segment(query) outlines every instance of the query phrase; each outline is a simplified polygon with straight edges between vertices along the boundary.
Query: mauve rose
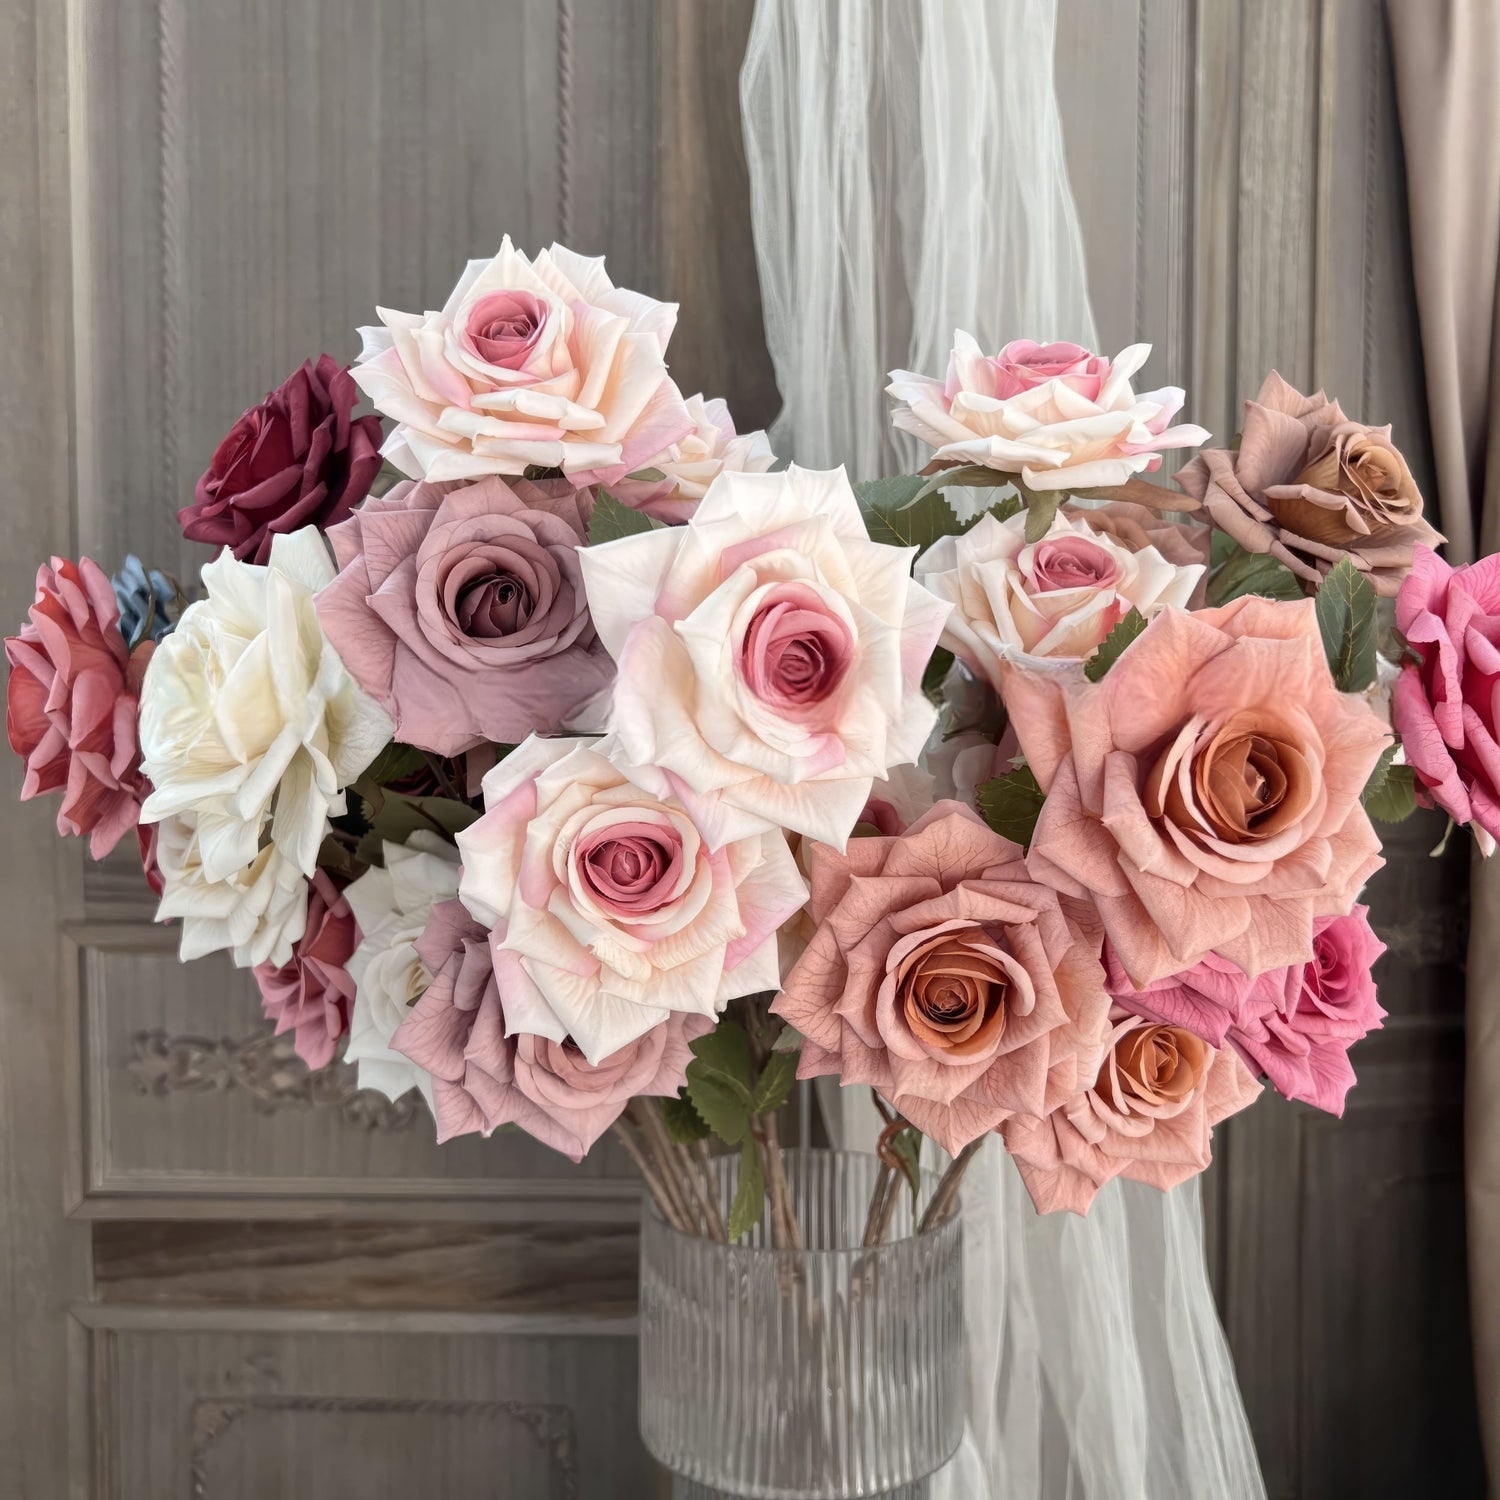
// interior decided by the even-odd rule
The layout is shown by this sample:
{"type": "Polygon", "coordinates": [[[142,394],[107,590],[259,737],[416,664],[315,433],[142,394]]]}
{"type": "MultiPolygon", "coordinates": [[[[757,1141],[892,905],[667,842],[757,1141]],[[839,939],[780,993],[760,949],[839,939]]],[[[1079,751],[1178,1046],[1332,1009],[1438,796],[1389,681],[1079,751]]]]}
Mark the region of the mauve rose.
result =
{"type": "Polygon", "coordinates": [[[366,495],[380,467],[381,424],[377,416],[353,417],[359,394],[349,370],[325,353],[305,363],[257,406],[246,411],[225,436],[196,485],[193,504],[177,512],[186,538],[231,549],[237,558],[259,564],[268,562],[272,538],[313,524],[324,530],[344,520],[366,495]]]}
{"type": "Polygon", "coordinates": [[[1417,781],[1419,798],[1439,805],[1461,826],[1474,822],[1487,838],[1500,838],[1500,716],[1497,711],[1497,689],[1500,685],[1500,553],[1455,569],[1427,547],[1415,548],[1411,572],[1396,599],[1396,623],[1422,661],[1404,666],[1391,694],[1391,717],[1417,781]]]}
{"type": "MultiPolygon", "coordinates": [[[[711,1018],[676,1014],[592,1066],[569,1038],[561,1042],[528,1034],[509,1035],[489,947],[489,932],[470,917],[459,900],[436,904],[416,949],[434,979],[392,1037],[392,1046],[431,1074],[439,1142],[474,1130],[487,1135],[502,1124],[513,1124],[577,1162],[636,1095],[675,1096],[684,1082],[691,1040],[714,1029],[711,1018]]],[[[620,869],[624,884],[639,893],[643,871],[620,869]]]]}
{"type": "Polygon", "coordinates": [[[140,806],[148,790],[140,771],[138,729],[141,682],[154,645],[147,641],[130,654],[120,629],[117,603],[110,580],[90,558],[72,561],[56,558],[37,572],[35,599],[18,634],[4,642],[11,670],[7,690],[7,729],[10,747],[27,762],[20,800],[57,791],[63,795],[56,822],[60,835],[89,835],[91,857],[101,860],[138,821],[140,806]]]}
{"type": "Polygon", "coordinates": [[[533,482],[488,477],[468,485],[399,483],[384,497],[373,499],[329,536],[342,571],[316,599],[319,619],[350,673],[391,714],[399,741],[453,756],[482,742],[517,743],[533,732],[554,733],[613,677],[613,662],[595,636],[584,593],[579,558],[591,496],[563,481],[533,482]]]}
{"type": "Polygon", "coordinates": [[[343,894],[326,871],[318,869],[309,882],[306,923],[302,937],[293,945],[291,957],[284,965],[260,964],[253,969],[266,1017],[275,1021],[276,1035],[294,1030],[296,1054],[312,1069],[324,1068],[333,1058],[336,1040],[347,1028],[349,1010],[355,996],[355,983],[345,967],[361,937],[354,916],[343,894]]]}

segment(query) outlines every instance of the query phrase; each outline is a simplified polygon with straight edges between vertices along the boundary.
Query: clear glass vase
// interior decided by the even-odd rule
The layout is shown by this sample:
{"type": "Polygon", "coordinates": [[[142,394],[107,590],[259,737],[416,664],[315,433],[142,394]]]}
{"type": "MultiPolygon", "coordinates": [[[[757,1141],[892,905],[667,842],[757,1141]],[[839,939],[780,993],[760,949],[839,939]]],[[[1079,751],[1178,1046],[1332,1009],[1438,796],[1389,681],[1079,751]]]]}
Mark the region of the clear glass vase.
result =
{"type": "MultiPolygon", "coordinates": [[[[950,1458],[960,1442],[965,1414],[961,1223],[957,1214],[935,1230],[917,1237],[910,1193],[902,1191],[886,1242],[869,1250],[859,1248],[879,1164],[875,1156],[827,1151],[792,1152],[785,1156],[791,1195],[805,1250],[774,1250],[765,1221],[733,1247],[680,1233],[648,1210],[642,1230],[640,1334],[640,1424],[646,1448],[679,1479],[678,1496],[734,1495],[764,1500],[850,1500],[854,1497],[920,1496],[920,1483],[950,1458]]],[[[716,1160],[714,1189],[726,1214],[734,1193],[738,1157],[716,1160]]]]}

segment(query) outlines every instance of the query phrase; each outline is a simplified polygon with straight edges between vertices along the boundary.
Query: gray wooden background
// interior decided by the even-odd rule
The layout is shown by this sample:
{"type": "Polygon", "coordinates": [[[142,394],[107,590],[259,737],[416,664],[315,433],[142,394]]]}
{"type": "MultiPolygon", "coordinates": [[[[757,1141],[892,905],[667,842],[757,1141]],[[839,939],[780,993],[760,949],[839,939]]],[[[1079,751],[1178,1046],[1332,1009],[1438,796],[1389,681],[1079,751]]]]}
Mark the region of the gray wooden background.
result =
{"type": "MultiPolygon", "coordinates": [[[[127,856],[94,868],[54,837],[48,807],[15,805],[20,768],[6,757],[0,804],[0,1492],[24,1500],[260,1500],[647,1496],[656,1485],[634,1438],[634,1195],[622,1163],[606,1152],[577,1170],[517,1137],[436,1148],[421,1118],[355,1093],[347,1077],[310,1081],[258,1025],[253,985],[223,964],[180,968],[127,856]]],[[[608,257],[616,280],[682,302],[672,364],[683,388],[727,396],[743,427],[768,421],[777,401],[761,335],[735,86],[748,0],[0,0],[0,235],[2,620],[20,620],[40,558],[81,548],[112,567],[125,547],[187,572],[204,554],[180,540],[173,516],[219,435],[245,405],[318,348],[349,357],[373,305],[437,306],[468,257],[492,251],[504,231],[532,250],[554,238],[608,257]]],[[[1222,433],[1272,365],[1303,386],[1325,383],[1357,416],[1393,422],[1420,475],[1428,468],[1387,41],[1374,0],[1062,0],[1058,76],[1102,342],[1154,341],[1152,375],[1188,386],[1190,416],[1222,433]]],[[[1459,1133],[1465,858],[1427,858],[1440,829],[1426,818],[1402,829],[1374,898],[1389,1024],[1355,1055],[1362,1082],[1342,1123],[1267,1099],[1226,1132],[1210,1185],[1213,1268],[1272,1496],[1309,1500],[1481,1494],[1466,1328],[1459,1133]]]]}

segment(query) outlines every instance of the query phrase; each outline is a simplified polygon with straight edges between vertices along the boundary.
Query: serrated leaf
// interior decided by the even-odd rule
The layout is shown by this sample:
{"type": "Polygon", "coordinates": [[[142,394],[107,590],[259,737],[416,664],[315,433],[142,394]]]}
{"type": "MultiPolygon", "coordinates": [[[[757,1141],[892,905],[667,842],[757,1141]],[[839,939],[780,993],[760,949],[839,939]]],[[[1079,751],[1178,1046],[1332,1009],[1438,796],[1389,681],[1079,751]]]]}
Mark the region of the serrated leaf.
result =
{"type": "Polygon", "coordinates": [[[1038,543],[1045,537],[1055,518],[1064,493],[1060,490],[1026,491],[1027,514],[1023,537],[1029,543],[1038,543]]]}
{"type": "Polygon", "coordinates": [[[927,697],[935,702],[940,699],[943,684],[954,663],[954,656],[952,652],[942,647],[935,648],[922,677],[922,690],[927,697]]]}
{"type": "Polygon", "coordinates": [[[994,831],[1024,848],[1028,847],[1045,800],[1044,795],[1030,767],[1023,765],[1000,777],[983,782],[976,789],[976,800],[980,814],[994,831]]]}
{"type": "Polygon", "coordinates": [[[751,1094],[750,1109],[753,1114],[767,1113],[781,1108],[788,1099],[795,1080],[798,1058],[797,1052],[772,1050],[751,1094]]]}
{"type": "Polygon", "coordinates": [[[592,546],[661,528],[661,524],[643,513],[626,506],[606,490],[600,489],[587,524],[588,544],[592,546]]]}
{"type": "Polygon", "coordinates": [[[1377,624],[1375,594],[1369,583],[1346,555],[1324,578],[1317,594],[1316,611],[1328,664],[1336,685],[1342,691],[1361,692],[1375,681],[1377,624]]]}
{"type": "Polygon", "coordinates": [[[959,521],[952,508],[937,490],[922,493],[929,482],[921,476],[906,475],[865,482],[854,487],[871,539],[879,543],[924,551],[943,536],[962,534],[969,526],[959,521]]]}
{"type": "MultiPolygon", "coordinates": [[[[1229,549],[1220,549],[1222,554],[1213,566],[1206,589],[1207,604],[1215,607],[1246,595],[1256,595],[1279,600],[1296,601],[1304,597],[1302,586],[1288,568],[1270,555],[1248,552],[1230,541],[1229,549]]],[[[1211,559],[1218,539],[1223,533],[1215,531],[1211,543],[1211,559]]]]}
{"type": "Polygon", "coordinates": [[[375,758],[356,779],[373,783],[377,786],[400,781],[422,769],[426,763],[423,752],[415,747],[392,741],[375,758]]]}
{"type": "Polygon", "coordinates": [[[663,1118],[670,1137],[676,1142],[690,1144],[708,1137],[711,1133],[710,1128],[690,1102],[685,1086],[676,1098],[664,1098],[660,1101],[663,1118]]]}
{"type": "Polygon", "coordinates": [[[714,1135],[729,1145],[738,1144],[746,1138],[750,1130],[749,1089],[706,1069],[696,1060],[686,1069],[687,1093],[692,1107],[714,1135]]]}
{"type": "Polygon", "coordinates": [[[732,1245],[761,1221],[765,1207],[765,1189],[762,1163],[757,1144],[753,1139],[746,1139],[742,1147],[740,1169],[735,1195],[730,1208],[727,1224],[727,1237],[732,1245]]]}
{"type": "Polygon", "coordinates": [[[357,859],[368,865],[382,864],[381,843],[404,844],[413,832],[420,830],[435,831],[451,840],[456,833],[468,827],[482,815],[469,804],[433,796],[415,797],[387,790],[379,808],[370,808],[370,828],[361,838],[355,853],[357,859]]]}
{"type": "Polygon", "coordinates": [[[906,1178],[912,1194],[914,1210],[921,1185],[920,1157],[922,1133],[914,1127],[908,1126],[890,1139],[889,1148],[900,1164],[902,1172],[906,1178]]]}
{"type": "Polygon", "coordinates": [[[1412,767],[1393,763],[1398,746],[1393,743],[1384,749],[1363,790],[1362,799],[1370,817],[1386,823],[1402,822],[1416,810],[1415,779],[1412,767]]]}
{"type": "Polygon", "coordinates": [[[690,1048],[699,1067],[737,1083],[748,1092],[754,1080],[748,1034],[738,1022],[723,1017],[713,1031],[690,1042],[690,1048]]]}
{"type": "Polygon", "coordinates": [[[1110,632],[1084,667],[1085,675],[1090,682],[1097,683],[1129,646],[1147,627],[1147,621],[1138,609],[1132,608],[1110,632]]]}
{"type": "Polygon", "coordinates": [[[1002,496],[989,509],[989,513],[995,516],[997,520],[1003,522],[1020,513],[1024,506],[1024,502],[1019,494],[1013,491],[1002,496]]]}

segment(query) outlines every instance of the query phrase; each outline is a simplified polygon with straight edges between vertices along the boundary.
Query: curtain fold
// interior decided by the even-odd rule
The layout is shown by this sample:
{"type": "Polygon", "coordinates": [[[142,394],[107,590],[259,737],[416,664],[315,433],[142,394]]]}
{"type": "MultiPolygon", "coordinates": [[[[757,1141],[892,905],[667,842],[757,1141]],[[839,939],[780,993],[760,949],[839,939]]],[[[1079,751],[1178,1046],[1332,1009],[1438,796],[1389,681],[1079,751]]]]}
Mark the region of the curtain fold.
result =
{"type": "MultiPolygon", "coordinates": [[[[1449,562],[1465,563],[1500,547],[1500,442],[1490,443],[1500,405],[1500,92],[1500,7],[1492,0],[1387,0],[1407,183],[1412,259],[1441,514],[1449,562]]],[[[1471,1305],[1479,1414],[1492,1494],[1500,1494],[1500,859],[1476,859],[1472,877],[1466,1016],[1465,1171],[1471,1305]]]]}

